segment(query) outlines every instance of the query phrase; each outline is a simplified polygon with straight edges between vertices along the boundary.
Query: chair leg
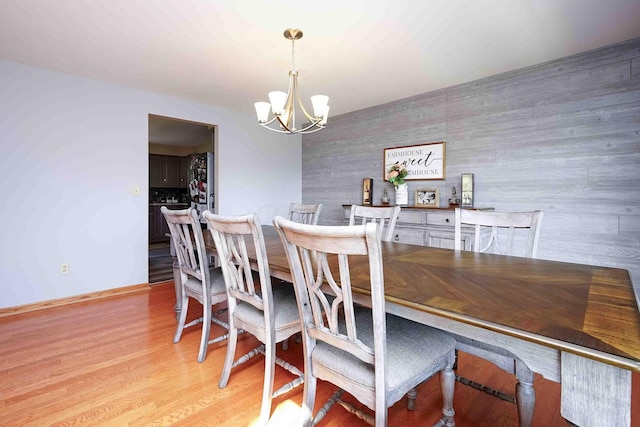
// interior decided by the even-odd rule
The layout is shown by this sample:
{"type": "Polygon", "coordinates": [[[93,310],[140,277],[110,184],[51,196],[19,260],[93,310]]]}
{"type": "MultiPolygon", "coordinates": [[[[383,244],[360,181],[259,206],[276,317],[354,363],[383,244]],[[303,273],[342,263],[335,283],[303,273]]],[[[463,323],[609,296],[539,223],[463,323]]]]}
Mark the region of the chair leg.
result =
{"type": "Polygon", "coordinates": [[[442,411],[443,417],[437,425],[449,427],[454,427],[455,423],[454,418],[455,412],[453,408],[453,402],[455,383],[455,374],[453,370],[453,366],[455,362],[456,357],[454,353],[452,353],[449,359],[447,366],[440,373],[441,390],[443,401],[443,407],[442,411]]]}
{"type": "Polygon", "coordinates": [[[311,368],[305,363],[304,375],[303,398],[303,405],[302,410],[309,414],[309,417],[306,421],[304,425],[306,427],[313,427],[315,420],[313,413],[315,401],[317,384],[317,380],[315,376],[308,372],[311,368]]]}
{"type": "Polygon", "coordinates": [[[410,412],[415,410],[415,403],[417,395],[417,391],[416,388],[413,388],[407,392],[407,408],[410,412]]]}
{"type": "Polygon", "coordinates": [[[238,331],[234,324],[231,312],[229,318],[229,336],[227,342],[227,350],[224,364],[223,369],[219,383],[219,388],[223,388],[227,385],[232,367],[233,365],[237,341],[238,331]]]}
{"type": "Polygon", "coordinates": [[[183,293],[181,305],[181,309],[176,330],[173,341],[174,343],[178,343],[180,341],[185,325],[188,308],[189,297],[183,293]]]}
{"type": "Polygon", "coordinates": [[[201,363],[206,359],[207,350],[210,332],[212,312],[211,304],[206,304],[203,307],[203,322],[201,334],[201,339],[199,352],[198,357],[198,362],[201,363]]]}
{"type": "Polygon", "coordinates": [[[528,427],[532,425],[532,421],[535,403],[535,391],[533,387],[534,375],[532,371],[523,363],[518,360],[516,362],[516,377],[518,380],[516,387],[516,401],[519,419],[519,427],[528,427]]]}
{"type": "Polygon", "coordinates": [[[275,372],[275,352],[276,346],[272,339],[266,339],[264,354],[265,356],[265,372],[263,388],[262,402],[260,416],[260,424],[262,425],[266,424],[269,418],[270,414],[275,372]]]}

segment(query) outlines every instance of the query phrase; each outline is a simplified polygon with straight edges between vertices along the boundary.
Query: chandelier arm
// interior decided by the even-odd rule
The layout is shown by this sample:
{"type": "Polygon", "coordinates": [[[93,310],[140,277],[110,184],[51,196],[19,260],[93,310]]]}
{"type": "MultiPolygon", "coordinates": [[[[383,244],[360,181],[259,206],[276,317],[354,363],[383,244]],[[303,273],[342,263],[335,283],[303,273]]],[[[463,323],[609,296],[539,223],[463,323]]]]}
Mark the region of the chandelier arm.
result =
{"type": "Polygon", "coordinates": [[[266,123],[260,123],[260,125],[269,130],[272,131],[280,133],[290,134],[293,132],[285,131],[287,130],[277,129],[266,125],[266,123]]]}
{"type": "Polygon", "coordinates": [[[284,112],[286,112],[286,125],[283,121],[281,116],[277,119],[285,128],[291,132],[290,128],[293,128],[295,131],[296,126],[295,117],[295,93],[296,89],[295,76],[296,75],[295,71],[289,71],[289,85],[287,93],[287,96],[284,107],[284,112]]]}
{"type": "Polygon", "coordinates": [[[319,126],[321,127],[315,127],[317,128],[308,131],[298,132],[302,134],[307,134],[314,133],[318,131],[322,130],[326,127],[322,126],[319,126]]]}
{"type": "MultiPolygon", "coordinates": [[[[295,127],[294,126],[294,131],[291,130],[288,125],[284,123],[280,116],[279,116],[274,117],[277,119],[280,124],[285,130],[286,133],[294,133],[295,129],[295,127]]],[[[274,130],[276,129],[271,129],[274,130]]]]}
{"type": "Polygon", "coordinates": [[[309,130],[315,127],[319,128],[313,131],[324,129],[324,125],[320,125],[321,118],[316,120],[311,120],[311,123],[307,126],[299,130],[299,133],[310,133],[309,130]]]}
{"type": "Polygon", "coordinates": [[[317,117],[314,117],[309,114],[305,108],[298,91],[297,80],[297,73],[295,73],[293,77],[293,85],[294,89],[293,94],[300,108],[307,120],[312,121],[312,122],[317,120],[319,121],[317,117]]]}
{"type": "Polygon", "coordinates": [[[284,130],[289,128],[280,129],[269,126],[269,124],[273,123],[277,118],[276,116],[268,122],[263,123],[259,123],[260,125],[269,130],[280,133],[293,134],[299,133],[302,134],[307,134],[316,132],[325,128],[324,126],[319,124],[320,120],[315,121],[310,124],[306,127],[302,129],[293,131],[289,130],[284,130]]]}

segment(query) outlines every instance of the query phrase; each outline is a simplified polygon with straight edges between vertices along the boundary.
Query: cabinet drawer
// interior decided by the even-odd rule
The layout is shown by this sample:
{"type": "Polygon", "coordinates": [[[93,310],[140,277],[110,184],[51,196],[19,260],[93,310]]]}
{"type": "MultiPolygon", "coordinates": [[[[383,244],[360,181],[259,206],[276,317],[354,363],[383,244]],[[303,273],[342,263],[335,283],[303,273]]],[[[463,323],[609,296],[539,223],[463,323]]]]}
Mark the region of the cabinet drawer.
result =
{"type": "Polygon", "coordinates": [[[427,213],[427,217],[426,221],[427,225],[446,225],[454,227],[455,215],[454,210],[449,212],[431,212],[427,213]]]}
{"type": "Polygon", "coordinates": [[[396,226],[393,236],[392,241],[393,242],[411,244],[423,246],[425,245],[424,241],[424,237],[425,233],[422,229],[408,228],[400,227],[396,226]]]}
{"type": "Polygon", "coordinates": [[[410,210],[406,210],[402,209],[400,213],[398,219],[398,223],[419,224],[425,224],[425,216],[424,212],[410,210]]]}

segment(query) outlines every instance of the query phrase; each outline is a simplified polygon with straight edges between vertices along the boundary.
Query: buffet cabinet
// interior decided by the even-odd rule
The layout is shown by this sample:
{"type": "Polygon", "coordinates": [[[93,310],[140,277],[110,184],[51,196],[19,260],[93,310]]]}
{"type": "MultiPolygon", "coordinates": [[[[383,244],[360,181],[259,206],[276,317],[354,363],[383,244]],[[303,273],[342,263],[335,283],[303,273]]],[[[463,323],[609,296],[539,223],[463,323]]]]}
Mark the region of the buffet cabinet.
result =
{"type": "MultiPolygon", "coordinates": [[[[455,207],[432,208],[403,206],[394,231],[393,240],[397,242],[425,246],[429,246],[454,249],[454,237],[455,207]]],[[[470,251],[474,233],[474,227],[464,226],[461,229],[461,246],[470,251]]],[[[344,210],[343,224],[348,224],[352,205],[342,205],[344,210]]],[[[472,209],[493,211],[493,208],[468,208],[472,209]]],[[[389,207],[382,205],[378,207],[389,207]]]]}

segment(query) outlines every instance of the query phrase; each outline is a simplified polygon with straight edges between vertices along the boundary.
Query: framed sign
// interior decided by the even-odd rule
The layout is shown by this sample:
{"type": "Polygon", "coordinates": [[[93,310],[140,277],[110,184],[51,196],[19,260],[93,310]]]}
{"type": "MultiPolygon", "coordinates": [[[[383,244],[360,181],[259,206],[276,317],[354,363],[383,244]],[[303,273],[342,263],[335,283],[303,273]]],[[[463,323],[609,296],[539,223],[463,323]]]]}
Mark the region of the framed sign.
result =
{"type": "Polygon", "coordinates": [[[419,189],[415,191],[415,207],[439,207],[439,193],[438,189],[419,189]]]}
{"type": "Polygon", "coordinates": [[[407,170],[407,175],[404,180],[445,180],[445,141],[441,142],[437,142],[411,146],[384,149],[383,168],[384,180],[388,182],[388,173],[391,166],[398,163],[404,165],[407,170]]]}

